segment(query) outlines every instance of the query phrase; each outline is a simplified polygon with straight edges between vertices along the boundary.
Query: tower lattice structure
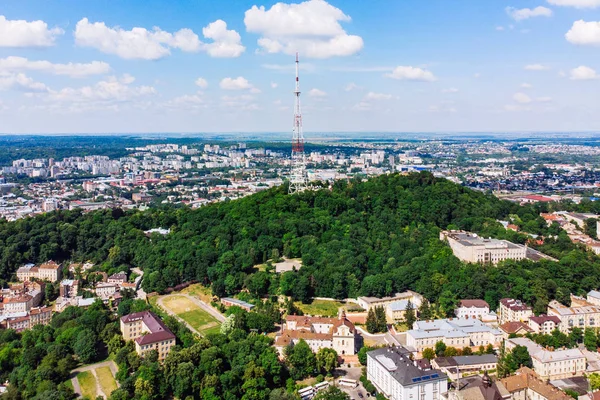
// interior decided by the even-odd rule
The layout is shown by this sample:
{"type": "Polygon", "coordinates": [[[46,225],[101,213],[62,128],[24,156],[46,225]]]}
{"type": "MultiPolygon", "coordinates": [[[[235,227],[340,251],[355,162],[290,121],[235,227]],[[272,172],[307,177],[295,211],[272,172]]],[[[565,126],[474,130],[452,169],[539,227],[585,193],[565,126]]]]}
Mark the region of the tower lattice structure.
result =
{"type": "Polygon", "coordinates": [[[296,76],[295,99],[292,145],[292,167],[290,177],[289,193],[291,194],[300,192],[306,190],[308,187],[308,181],[306,171],[306,160],[304,150],[304,140],[302,124],[302,120],[300,100],[299,73],[299,60],[298,53],[296,53],[296,76]]]}

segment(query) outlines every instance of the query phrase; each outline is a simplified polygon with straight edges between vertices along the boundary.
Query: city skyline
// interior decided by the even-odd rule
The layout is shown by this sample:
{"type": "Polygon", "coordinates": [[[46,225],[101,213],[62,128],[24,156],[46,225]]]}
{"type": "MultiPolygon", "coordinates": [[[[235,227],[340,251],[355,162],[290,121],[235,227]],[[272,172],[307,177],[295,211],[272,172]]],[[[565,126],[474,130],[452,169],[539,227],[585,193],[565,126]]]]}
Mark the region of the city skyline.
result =
{"type": "Polygon", "coordinates": [[[600,111],[594,102],[600,79],[600,0],[490,1],[466,4],[437,1],[378,2],[376,6],[356,1],[309,0],[304,2],[242,1],[216,7],[204,2],[129,2],[126,6],[106,6],[96,2],[59,1],[52,11],[38,1],[5,3],[0,10],[0,133],[291,132],[293,119],[294,55],[298,50],[302,59],[301,80],[305,132],[416,132],[462,132],[591,131],[600,129],[600,111]]]}

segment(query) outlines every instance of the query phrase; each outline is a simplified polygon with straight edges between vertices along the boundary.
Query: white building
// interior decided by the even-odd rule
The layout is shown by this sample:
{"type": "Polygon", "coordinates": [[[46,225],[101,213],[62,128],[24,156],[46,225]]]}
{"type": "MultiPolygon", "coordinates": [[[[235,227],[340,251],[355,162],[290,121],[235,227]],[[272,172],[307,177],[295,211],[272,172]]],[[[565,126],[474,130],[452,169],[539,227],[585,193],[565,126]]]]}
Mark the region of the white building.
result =
{"type": "Polygon", "coordinates": [[[499,315],[499,322],[501,325],[507,322],[527,322],[530,317],[533,316],[532,308],[519,300],[505,298],[500,300],[499,315]]]}
{"type": "Polygon", "coordinates": [[[448,390],[447,376],[440,371],[420,368],[409,357],[409,351],[400,347],[388,347],[375,350],[367,353],[367,377],[380,392],[390,400],[439,400],[448,390]]]}
{"type": "Polygon", "coordinates": [[[357,333],[354,324],[347,319],[343,311],[338,318],[315,317],[288,315],[282,332],[276,336],[275,342],[275,346],[282,355],[285,347],[296,344],[302,339],[307,343],[313,352],[317,352],[322,348],[332,348],[340,355],[352,355],[356,354],[357,348],[357,333]]]}
{"type": "Polygon", "coordinates": [[[513,243],[508,241],[489,238],[488,239],[482,238],[475,234],[463,231],[442,231],[440,234],[440,240],[447,241],[456,257],[465,262],[474,263],[496,264],[499,262],[510,259],[513,260],[521,260],[527,258],[527,247],[523,245],[513,243]]]}
{"type": "Polygon", "coordinates": [[[385,307],[389,304],[399,301],[406,300],[406,301],[410,300],[415,308],[416,309],[420,306],[424,300],[423,296],[418,293],[409,290],[401,293],[397,293],[393,296],[380,298],[376,297],[357,297],[357,304],[362,308],[367,311],[375,307],[385,307]]]}
{"type": "Polygon", "coordinates": [[[407,347],[414,351],[421,352],[426,348],[434,348],[436,343],[440,341],[451,347],[460,348],[476,346],[486,346],[490,344],[497,348],[505,336],[503,332],[497,329],[491,328],[478,319],[439,319],[431,321],[418,321],[413,324],[413,329],[406,332],[407,347]]]}
{"type": "Polygon", "coordinates": [[[556,316],[541,315],[536,317],[535,316],[531,316],[528,323],[529,327],[536,333],[549,335],[556,329],[560,326],[561,320],[556,316]]]}
{"type": "Polygon", "coordinates": [[[455,316],[458,318],[471,318],[482,319],[490,313],[489,305],[486,301],[482,300],[460,300],[456,309],[455,310],[455,316]]]}
{"type": "Polygon", "coordinates": [[[532,359],[533,369],[543,380],[547,379],[551,380],[560,379],[576,376],[582,376],[586,370],[586,358],[580,349],[568,349],[553,351],[548,350],[527,338],[514,338],[506,340],[506,349],[512,351],[517,345],[526,347],[532,359]]]}

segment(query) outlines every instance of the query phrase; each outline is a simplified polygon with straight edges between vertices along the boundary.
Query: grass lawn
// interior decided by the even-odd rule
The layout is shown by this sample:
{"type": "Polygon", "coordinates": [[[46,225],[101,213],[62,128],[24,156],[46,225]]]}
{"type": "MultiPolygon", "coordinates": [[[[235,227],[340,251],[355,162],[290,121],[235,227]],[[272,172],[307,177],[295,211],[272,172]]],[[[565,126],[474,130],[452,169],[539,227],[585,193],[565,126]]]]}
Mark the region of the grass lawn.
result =
{"type": "Polygon", "coordinates": [[[210,333],[215,333],[220,331],[220,322],[213,317],[187,298],[183,296],[172,295],[163,300],[163,305],[175,313],[181,318],[201,333],[207,334],[210,333]]]}
{"type": "Polygon", "coordinates": [[[112,372],[108,366],[104,366],[106,367],[101,367],[96,369],[96,375],[99,382],[105,395],[108,396],[115,390],[117,389],[117,385],[112,373],[112,372]]]}
{"type": "Polygon", "coordinates": [[[73,385],[71,379],[70,379],[66,381],[65,380],[64,385],[72,390],[73,390],[73,385]]]}
{"type": "Polygon", "coordinates": [[[344,305],[337,301],[319,300],[315,300],[310,304],[304,304],[300,302],[295,302],[295,305],[305,314],[315,316],[334,317],[338,315],[338,309],[344,305]]]}
{"type": "Polygon", "coordinates": [[[212,297],[211,289],[200,284],[196,283],[191,285],[184,289],[180,292],[182,293],[197,297],[201,300],[208,304],[210,304],[212,297]]]}
{"type": "Polygon", "coordinates": [[[80,372],[77,376],[78,381],[81,388],[82,396],[86,396],[91,399],[95,399],[97,395],[96,386],[96,380],[91,371],[84,371],[84,372],[80,372]]]}

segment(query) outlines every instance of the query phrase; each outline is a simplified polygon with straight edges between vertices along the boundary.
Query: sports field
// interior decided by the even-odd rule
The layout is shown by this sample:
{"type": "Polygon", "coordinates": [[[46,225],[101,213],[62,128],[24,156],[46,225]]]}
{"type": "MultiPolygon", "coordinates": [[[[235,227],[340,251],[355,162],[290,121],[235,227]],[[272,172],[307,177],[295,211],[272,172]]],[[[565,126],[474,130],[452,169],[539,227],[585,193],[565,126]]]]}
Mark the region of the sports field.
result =
{"type": "Polygon", "coordinates": [[[185,321],[202,334],[218,333],[220,330],[220,322],[211,315],[185,296],[175,295],[168,296],[165,296],[162,300],[162,305],[166,308],[174,313],[185,321]]]}

